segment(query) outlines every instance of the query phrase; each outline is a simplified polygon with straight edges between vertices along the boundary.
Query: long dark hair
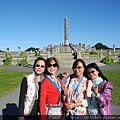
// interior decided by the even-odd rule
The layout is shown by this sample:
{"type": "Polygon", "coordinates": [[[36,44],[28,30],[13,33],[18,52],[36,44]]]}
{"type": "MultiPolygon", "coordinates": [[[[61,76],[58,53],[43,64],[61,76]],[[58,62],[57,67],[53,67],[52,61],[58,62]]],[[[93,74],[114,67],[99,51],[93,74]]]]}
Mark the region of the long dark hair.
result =
{"type": "MultiPolygon", "coordinates": [[[[97,70],[99,72],[98,75],[100,77],[104,80],[108,81],[108,79],[104,76],[102,72],[96,63],[91,63],[87,65],[86,68],[86,74],[87,73],[89,69],[93,68],[97,70]]],[[[86,77],[89,79],[91,79],[87,74],[86,75],[86,77]]]]}

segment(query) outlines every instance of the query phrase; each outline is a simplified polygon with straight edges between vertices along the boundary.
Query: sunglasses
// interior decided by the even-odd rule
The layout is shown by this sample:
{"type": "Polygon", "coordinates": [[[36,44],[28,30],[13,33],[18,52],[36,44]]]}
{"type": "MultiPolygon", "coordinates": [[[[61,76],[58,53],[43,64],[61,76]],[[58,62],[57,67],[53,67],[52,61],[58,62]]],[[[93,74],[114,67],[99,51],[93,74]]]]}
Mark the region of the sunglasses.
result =
{"type": "Polygon", "coordinates": [[[94,74],[95,70],[93,70],[87,73],[89,76],[91,73],[94,74]]]}
{"type": "Polygon", "coordinates": [[[73,69],[78,69],[76,68],[81,69],[82,67],[82,66],[78,66],[73,69]]]}
{"type": "Polygon", "coordinates": [[[44,68],[46,66],[37,64],[36,63],[35,67],[39,67],[44,68]]]}
{"type": "Polygon", "coordinates": [[[57,66],[56,62],[55,64],[50,64],[50,63],[46,66],[49,68],[53,66],[53,67],[57,67],[57,66]]]}

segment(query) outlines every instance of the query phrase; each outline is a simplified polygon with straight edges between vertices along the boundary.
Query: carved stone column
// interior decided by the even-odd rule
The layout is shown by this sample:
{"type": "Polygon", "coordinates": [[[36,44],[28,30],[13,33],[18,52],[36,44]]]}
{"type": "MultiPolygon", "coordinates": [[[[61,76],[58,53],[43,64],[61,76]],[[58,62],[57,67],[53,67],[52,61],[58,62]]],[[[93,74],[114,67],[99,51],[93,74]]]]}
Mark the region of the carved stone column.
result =
{"type": "Polygon", "coordinates": [[[68,36],[68,19],[67,16],[64,20],[64,45],[67,46],[69,45],[68,36]]]}

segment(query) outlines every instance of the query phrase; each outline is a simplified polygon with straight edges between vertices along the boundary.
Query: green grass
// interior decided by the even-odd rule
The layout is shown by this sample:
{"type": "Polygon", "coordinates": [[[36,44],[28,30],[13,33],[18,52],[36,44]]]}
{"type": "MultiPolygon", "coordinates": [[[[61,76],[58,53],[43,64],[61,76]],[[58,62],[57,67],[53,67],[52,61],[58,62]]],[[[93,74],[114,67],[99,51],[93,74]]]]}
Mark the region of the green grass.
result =
{"type": "MultiPolygon", "coordinates": [[[[20,85],[22,79],[24,75],[30,74],[32,72],[15,71],[0,69],[0,97],[1,97],[8,93],[20,85]]],[[[114,89],[113,91],[112,89],[112,102],[117,105],[120,106],[120,99],[119,101],[120,97],[120,69],[116,70],[106,70],[102,71],[103,73],[113,85],[114,89]]]]}
{"type": "Polygon", "coordinates": [[[108,79],[108,81],[109,81],[113,84],[113,88],[114,88],[112,91],[112,102],[117,105],[120,106],[120,69],[116,70],[104,70],[103,73],[108,79]]]}
{"type": "Polygon", "coordinates": [[[6,70],[0,68],[0,97],[1,97],[8,93],[20,85],[22,79],[24,75],[30,74],[31,72],[16,71],[6,70]]]}

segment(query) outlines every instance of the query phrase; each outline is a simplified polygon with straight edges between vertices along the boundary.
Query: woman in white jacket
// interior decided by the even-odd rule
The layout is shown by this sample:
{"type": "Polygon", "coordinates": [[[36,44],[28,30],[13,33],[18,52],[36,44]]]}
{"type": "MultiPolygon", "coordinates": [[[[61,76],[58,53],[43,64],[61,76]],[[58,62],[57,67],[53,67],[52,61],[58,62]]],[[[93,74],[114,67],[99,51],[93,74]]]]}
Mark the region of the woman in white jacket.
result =
{"type": "MultiPolygon", "coordinates": [[[[80,117],[87,114],[87,109],[86,109],[88,105],[89,101],[88,101],[91,96],[92,91],[91,90],[92,85],[92,81],[87,79],[85,76],[85,70],[86,66],[84,61],[81,59],[77,59],[73,64],[72,68],[73,70],[73,74],[70,75],[66,81],[64,87],[64,91],[65,105],[67,109],[66,113],[64,113],[68,116],[74,115],[74,117],[80,117]]],[[[67,118],[70,119],[70,117],[67,118]]]]}
{"type": "Polygon", "coordinates": [[[37,120],[38,118],[38,110],[39,112],[38,108],[39,94],[39,89],[40,83],[41,83],[44,76],[45,67],[46,61],[44,58],[40,57],[38,57],[35,61],[33,67],[33,73],[23,77],[21,84],[19,99],[18,118],[20,120],[37,120]]]}

